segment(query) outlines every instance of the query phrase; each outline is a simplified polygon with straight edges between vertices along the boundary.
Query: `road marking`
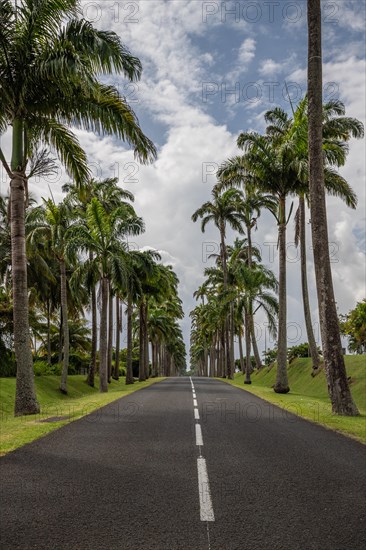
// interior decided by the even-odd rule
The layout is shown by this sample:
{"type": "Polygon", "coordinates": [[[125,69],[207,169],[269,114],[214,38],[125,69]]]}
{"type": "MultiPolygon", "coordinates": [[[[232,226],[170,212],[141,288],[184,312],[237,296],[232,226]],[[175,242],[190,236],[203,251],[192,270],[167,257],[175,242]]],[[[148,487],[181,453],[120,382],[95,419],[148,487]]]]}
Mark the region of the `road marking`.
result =
{"type": "Polygon", "coordinates": [[[194,391],[193,393],[193,397],[195,400],[196,396],[196,394],[194,391]]]}
{"type": "Polygon", "coordinates": [[[198,400],[194,399],[193,400],[194,407],[198,407],[197,401],[198,400]]]}
{"type": "Polygon", "coordinates": [[[196,420],[199,420],[200,419],[199,414],[199,412],[197,408],[194,408],[194,416],[196,420]]]}
{"type": "Polygon", "coordinates": [[[199,489],[200,511],[200,517],[201,521],[210,522],[216,521],[215,520],[210,491],[208,475],[207,473],[206,460],[203,458],[197,458],[198,481],[199,489]]]}
{"type": "Polygon", "coordinates": [[[196,433],[196,445],[199,446],[203,446],[203,440],[201,426],[200,424],[196,423],[195,427],[196,433]]]}

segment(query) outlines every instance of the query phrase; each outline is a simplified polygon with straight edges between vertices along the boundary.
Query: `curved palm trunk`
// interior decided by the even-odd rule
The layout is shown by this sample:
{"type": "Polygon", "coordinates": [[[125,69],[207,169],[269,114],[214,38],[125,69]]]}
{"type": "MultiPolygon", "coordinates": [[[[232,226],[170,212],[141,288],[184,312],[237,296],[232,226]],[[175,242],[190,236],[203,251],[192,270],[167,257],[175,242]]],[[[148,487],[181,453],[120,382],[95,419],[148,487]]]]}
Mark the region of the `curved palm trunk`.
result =
{"type": "Polygon", "coordinates": [[[126,385],[133,384],[134,380],[132,366],[132,317],[133,311],[132,300],[130,296],[128,296],[127,307],[127,353],[126,376],[126,385]]]}
{"type": "Polygon", "coordinates": [[[306,263],[306,236],[305,213],[305,201],[304,196],[299,196],[299,214],[300,236],[301,277],[301,281],[303,302],[305,322],[309,347],[313,365],[313,369],[318,369],[319,367],[320,361],[311,320],[311,316],[309,300],[306,263]]]}
{"type": "Polygon", "coordinates": [[[118,296],[116,296],[116,330],[115,353],[115,362],[113,372],[113,378],[116,380],[120,379],[119,378],[119,368],[120,340],[121,327],[120,310],[120,301],[118,296]]]}
{"type": "Polygon", "coordinates": [[[112,382],[111,381],[112,371],[113,347],[113,297],[111,285],[109,281],[109,290],[108,313],[108,342],[107,361],[108,383],[112,382]]]}
{"type": "Polygon", "coordinates": [[[278,342],[277,365],[276,381],[274,387],[276,393],[289,393],[287,370],[287,329],[286,325],[287,321],[286,273],[286,222],[285,197],[281,197],[279,204],[279,225],[278,229],[279,243],[279,310],[278,321],[279,325],[278,330],[278,342]]]}
{"type": "MultiPolygon", "coordinates": [[[[25,244],[25,210],[24,206],[25,196],[25,185],[23,175],[15,171],[10,183],[11,193],[10,197],[11,219],[11,243],[12,265],[13,305],[14,339],[15,356],[17,365],[15,411],[15,416],[37,414],[40,409],[37,401],[34,381],[33,362],[30,341],[28,295],[27,280],[27,266],[25,244]]],[[[13,131],[13,150],[12,169],[16,170],[21,163],[22,153],[22,126],[14,120],[13,131]]]]}
{"type": "Polygon", "coordinates": [[[329,254],[329,249],[324,181],[324,173],[322,143],[322,66],[321,33],[321,11],[320,0],[308,0],[308,28],[309,40],[308,63],[308,90],[309,148],[309,177],[312,235],[321,335],[328,389],[333,412],[339,414],[353,416],[360,414],[352,398],[348,383],[342,350],[339,326],[333,287],[332,275],[329,254]]]}
{"type": "Polygon", "coordinates": [[[139,307],[139,381],[146,381],[145,364],[145,340],[144,336],[145,322],[145,312],[144,301],[142,300],[139,307]]]}
{"type": "Polygon", "coordinates": [[[250,325],[250,314],[245,310],[245,328],[244,326],[245,334],[246,351],[245,368],[245,377],[244,384],[251,384],[251,357],[250,352],[251,348],[250,325]]]}
{"type": "Polygon", "coordinates": [[[108,392],[108,356],[107,358],[108,350],[108,306],[109,286],[109,282],[107,278],[103,277],[100,282],[101,286],[101,304],[100,327],[100,344],[99,349],[100,361],[99,366],[100,388],[100,392],[108,392]]]}
{"type": "Polygon", "coordinates": [[[96,360],[97,358],[97,307],[96,290],[93,286],[91,293],[91,302],[92,324],[92,333],[91,354],[91,358],[87,380],[87,384],[92,387],[94,387],[95,383],[96,360]]]}
{"type": "Polygon", "coordinates": [[[67,289],[66,266],[65,261],[63,258],[60,262],[60,275],[61,297],[61,305],[63,325],[63,362],[61,376],[60,391],[65,394],[67,394],[67,380],[69,364],[69,335],[68,316],[67,293],[67,289]]]}

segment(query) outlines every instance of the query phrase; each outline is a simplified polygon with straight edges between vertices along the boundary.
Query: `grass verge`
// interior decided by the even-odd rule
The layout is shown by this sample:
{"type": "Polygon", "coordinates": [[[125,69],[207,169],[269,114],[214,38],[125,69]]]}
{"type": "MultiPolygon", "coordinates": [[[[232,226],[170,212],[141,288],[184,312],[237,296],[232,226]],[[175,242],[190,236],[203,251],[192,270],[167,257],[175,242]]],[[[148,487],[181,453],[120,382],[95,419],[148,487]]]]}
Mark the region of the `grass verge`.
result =
{"type": "Polygon", "coordinates": [[[275,393],[272,388],[275,381],[276,373],[275,367],[270,369],[266,368],[252,374],[252,385],[244,385],[244,378],[242,374],[236,374],[234,380],[223,380],[229,383],[256,395],[261,398],[299,416],[356,439],[366,444],[366,355],[361,356],[346,356],[345,359],[348,377],[351,377],[351,389],[353,398],[356,403],[361,414],[357,417],[347,417],[335,415],[332,412],[327,390],[325,375],[323,368],[315,377],[311,377],[311,360],[307,358],[297,359],[289,366],[288,370],[290,393],[284,395],[275,393]]]}
{"type": "Polygon", "coordinates": [[[152,378],[144,382],[136,382],[132,385],[125,385],[124,379],[117,381],[111,380],[108,393],[100,393],[98,389],[100,380],[96,379],[96,385],[93,389],[85,383],[85,375],[76,375],[68,377],[68,395],[61,394],[59,390],[59,376],[41,376],[35,378],[37,395],[41,408],[40,414],[18,417],[13,416],[15,396],[15,378],[0,378],[0,456],[43,436],[70,422],[80,418],[124,396],[162,380],[164,378],[152,378]],[[42,421],[57,416],[66,416],[67,419],[49,423],[42,421]]]}

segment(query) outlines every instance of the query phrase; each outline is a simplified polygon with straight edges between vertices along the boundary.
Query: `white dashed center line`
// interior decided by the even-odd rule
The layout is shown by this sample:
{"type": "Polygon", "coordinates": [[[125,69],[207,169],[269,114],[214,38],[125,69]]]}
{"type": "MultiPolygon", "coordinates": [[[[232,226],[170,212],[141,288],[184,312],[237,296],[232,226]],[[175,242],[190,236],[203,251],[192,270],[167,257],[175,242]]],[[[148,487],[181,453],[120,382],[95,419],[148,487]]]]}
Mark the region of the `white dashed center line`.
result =
{"type": "Polygon", "coordinates": [[[196,445],[199,446],[203,446],[203,442],[201,426],[201,425],[197,423],[195,424],[196,440],[196,445]]]}
{"type": "Polygon", "coordinates": [[[199,491],[200,509],[200,517],[201,521],[210,522],[215,521],[214,514],[211,497],[209,485],[209,481],[207,472],[206,461],[204,458],[197,458],[198,480],[199,491]]]}
{"type": "MultiPolygon", "coordinates": [[[[205,522],[214,522],[215,520],[211,496],[208,476],[206,462],[205,458],[202,457],[201,452],[201,448],[203,445],[203,439],[201,425],[197,422],[195,422],[195,428],[196,446],[199,446],[199,456],[197,459],[198,485],[199,492],[200,512],[200,519],[205,522]]],[[[194,417],[196,421],[200,421],[198,406],[197,397],[192,379],[190,378],[193,397],[194,413],[194,417]]],[[[207,533],[209,545],[210,548],[209,527],[207,523],[207,533]]]]}

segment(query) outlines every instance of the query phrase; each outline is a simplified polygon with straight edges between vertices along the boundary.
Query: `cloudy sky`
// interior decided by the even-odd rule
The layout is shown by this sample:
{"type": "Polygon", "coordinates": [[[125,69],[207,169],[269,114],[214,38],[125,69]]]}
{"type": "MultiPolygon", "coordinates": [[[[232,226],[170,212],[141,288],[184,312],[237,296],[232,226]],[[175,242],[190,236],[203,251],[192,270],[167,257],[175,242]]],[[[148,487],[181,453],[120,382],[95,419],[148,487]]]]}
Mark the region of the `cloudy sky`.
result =
{"type": "MultiPolygon", "coordinates": [[[[258,1],[224,2],[193,0],[156,1],[152,0],[128,1],[103,0],[83,2],[84,15],[101,28],[114,30],[143,64],[143,78],[138,84],[129,85],[120,78],[111,79],[131,103],[146,134],[155,141],[159,159],[152,165],[143,168],[134,162],[133,155],[123,143],[80,131],[76,132],[88,154],[95,175],[101,177],[119,175],[120,185],[136,193],[136,211],[145,219],[147,232],[135,242],[137,247],[149,246],[160,250],[164,261],[172,265],[180,277],[180,291],[186,314],[182,327],[188,344],[190,327],[189,311],[196,305],[191,295],[202,281],[204,268],[210,264],[206,254],[217,247],[218,234],[212,226],[202,235],[199,225],[191,222],[192,212],[209,198],[216,166],[237,152],[236,139],[241,130],[264,130],[263,112],[277,105],[290,109],[285,84],[294,103],[304,96],[306,85],[307,34],[305,1],[258,1]]],[[[365,120],[365,53],[364,44],[365,4],[361,1],[333,0],[323,2],[324,99],[341,98],[349,115],[365,120]]],[[[358,211],[351,211],[337,199],[328,199],[329,227],[335,288],[339,312],[346,312],[365,296],[365,158],[363,141],[352,141],[347,165],[341,171],[359,195],[358,211]]],[[[303,324],[300,281],[300,266],[293,245],[293,223],[290,221],[288,235],[288,303],[289,345],[306,340],[303,324]]],[[[264,212],[254,237],[262,252],[264,262],[277,273],[276,226],[272,217],[264,212]]],[[[56,196],[61,198],[60,188],[65,179],[62,175],[54,181],[33,182],[32,190],[39,196],[48,194],[48,183],[56,196]]],[[[313,319],[317,327],[316,295],[310,243],[308,249],[308,267],[313,319]]],[[[259,345],[264,348],[263,318],[257,318],[259,345]]],[[[3,147],[8,150],[8,136],[4,136],[3,147]]],[[[4,176],[0,190],[5,193],[6,187],[4,176]]]]}

